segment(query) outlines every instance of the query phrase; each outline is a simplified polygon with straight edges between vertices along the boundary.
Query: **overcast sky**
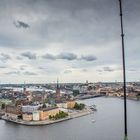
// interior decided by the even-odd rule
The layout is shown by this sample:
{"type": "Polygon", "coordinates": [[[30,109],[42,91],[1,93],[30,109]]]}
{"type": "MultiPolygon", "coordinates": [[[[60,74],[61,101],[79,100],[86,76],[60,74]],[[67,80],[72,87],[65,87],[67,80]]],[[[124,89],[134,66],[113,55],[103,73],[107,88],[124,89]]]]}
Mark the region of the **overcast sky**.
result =
{"type": "MultiPolygon", "coordinates": [[[[60,82],[84,82],[87,80],[91,82],[108,81],[122,81],[122,75],[121,44],[120,29],[119,4],[118,0],[0,0],[0,83],[23,83],[24,81],[27,83],[43,83],[56,81],[57,77],[60,79],[60,82]]],[[[123,0],[124,21],[126,60],[127,81],[136,81],[140,80],[140,25],[140,20],[139,16],[140,12],[140,0],[123,0]]]]}

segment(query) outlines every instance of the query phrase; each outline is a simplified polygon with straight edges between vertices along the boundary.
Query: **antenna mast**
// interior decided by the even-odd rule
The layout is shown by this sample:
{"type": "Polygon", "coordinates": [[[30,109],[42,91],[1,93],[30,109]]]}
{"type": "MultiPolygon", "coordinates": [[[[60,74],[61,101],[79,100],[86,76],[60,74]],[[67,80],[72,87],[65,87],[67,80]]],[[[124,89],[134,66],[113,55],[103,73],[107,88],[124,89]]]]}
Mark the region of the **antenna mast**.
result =
{"type": "Polygon", "coordinates": [[[120,12],[120,17],[121,27],[121,31],[122,45],[122,54],[123,68],[123,83],[124,97],[124,131],[125,137],[124,135],[124,140],[128,140],[127,135],[128,137],[127,130],[127,108],[126,93],[126,78],[125,63],[125,53],[124,42],[124,38],[123,23],[123,15],[122,11],[123,13],[122,8],[122,0],[119,0],[120,12]]]}

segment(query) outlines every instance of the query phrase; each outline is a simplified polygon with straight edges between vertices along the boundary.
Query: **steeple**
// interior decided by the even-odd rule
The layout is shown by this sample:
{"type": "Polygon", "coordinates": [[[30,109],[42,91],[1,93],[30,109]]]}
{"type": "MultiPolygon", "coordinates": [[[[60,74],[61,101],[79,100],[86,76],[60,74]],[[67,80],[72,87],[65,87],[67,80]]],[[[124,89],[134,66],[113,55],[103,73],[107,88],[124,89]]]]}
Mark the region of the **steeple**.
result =
{"type": "Polygon", "coordinates": [[[56,92],[56,99],[59,100],[60,98],[60,89],[58,77],[57,79],[56,92]]]}
{"type": "Polygon", "coordinates": [[[24,80],[23,92],[23,94],[26,94],[26,87],[25,82],[24,80]]]}
{"type": "Polygon", "coordinates": [[[60,89],[59,84],[59,79],[57,77],[57,87],[55,88],[60,89]]]}

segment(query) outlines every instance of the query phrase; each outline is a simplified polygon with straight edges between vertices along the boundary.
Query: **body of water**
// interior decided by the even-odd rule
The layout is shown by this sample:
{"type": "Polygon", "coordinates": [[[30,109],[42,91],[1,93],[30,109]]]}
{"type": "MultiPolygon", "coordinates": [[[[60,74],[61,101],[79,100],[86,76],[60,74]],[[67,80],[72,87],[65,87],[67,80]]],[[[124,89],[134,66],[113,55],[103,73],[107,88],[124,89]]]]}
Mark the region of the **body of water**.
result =
{"type": "MultiPolygon", "coordinates": [[[[27,126],[19,125],[1,120],[0,121],[0,139],[3,140],[123,140],[124,135],[123,134],[124,130],[123,125],[124,127],[123,118],[123,100],[115,98],[99,97],[101,98],[94,98],[81,101],[88,105],[96,104],[97,106],[98,111],[93,114],[86,116],[59,123],[45,126],[27,126]],[[92,120],[97,120],[93,124],[92,120]]],[[[129,100],[128,103],[128,128],[129,140],[139,140],[140,138],[140,102],[136,101],[133,101],[129,100]]]]}

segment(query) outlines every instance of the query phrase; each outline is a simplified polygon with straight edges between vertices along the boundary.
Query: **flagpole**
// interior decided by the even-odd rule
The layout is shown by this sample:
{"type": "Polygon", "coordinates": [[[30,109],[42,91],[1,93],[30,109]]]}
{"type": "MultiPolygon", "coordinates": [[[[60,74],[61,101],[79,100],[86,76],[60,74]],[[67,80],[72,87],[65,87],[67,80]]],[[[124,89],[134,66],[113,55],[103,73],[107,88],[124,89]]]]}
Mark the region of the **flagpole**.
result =
{"type": "Polygon", "coordinates": [[[124,41],[124,37],[123,22],[123,16],[122,11],[123,13],[122,8],[122,0],[119,0],[120,12],[120,17],[121,27],[121,31],[122,45],[122,55],[123,69],[123,84],[124,98],[124,140],[128,140],[127,125],[127,108],[126,93],[126,79],[125,64],[125,54],[124,41]]]}

